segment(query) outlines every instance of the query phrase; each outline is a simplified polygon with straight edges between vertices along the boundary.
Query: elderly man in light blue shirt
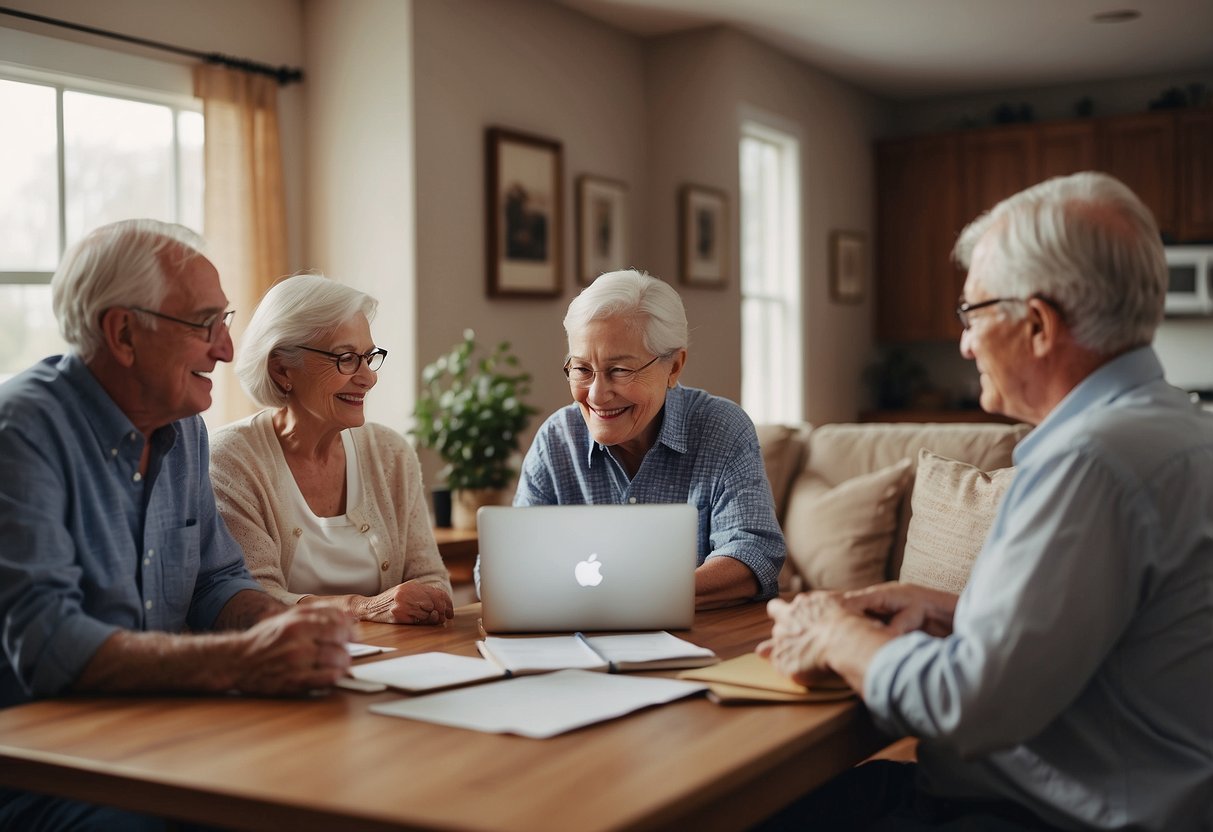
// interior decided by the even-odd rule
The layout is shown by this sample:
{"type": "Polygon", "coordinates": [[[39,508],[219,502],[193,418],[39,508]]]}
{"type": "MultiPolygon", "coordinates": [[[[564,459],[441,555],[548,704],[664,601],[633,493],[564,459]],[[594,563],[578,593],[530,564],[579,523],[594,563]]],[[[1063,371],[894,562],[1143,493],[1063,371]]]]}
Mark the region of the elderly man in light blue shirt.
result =
{"type": "Polygon", "coordinates": [[[1213,486],[1213,421],[1167,383],[1150,343],[1162,313],[1167,274],[1157,229],[1147,209],[1127,188],[1107,175],[1086,173],[1047,182],[1005,200],[963,232],[956,253],[969,270],[961,305],[962,353],[978,363],[983,408],[1038,425],[1013,453],[1017,472],[963,593],[956,595],[895,583],[841,595],[815,593],[772,604],[773,637],[760,647],[781,670],[804,681],[837,672],[862,694],[874,718],[891,731],[920,737],[918,764],[864,764],[789,808],[770,825],[787,826],[808,817],[831,828],[928,829],[932,828],[1201,830],[1213,828],[1213,486]]]}

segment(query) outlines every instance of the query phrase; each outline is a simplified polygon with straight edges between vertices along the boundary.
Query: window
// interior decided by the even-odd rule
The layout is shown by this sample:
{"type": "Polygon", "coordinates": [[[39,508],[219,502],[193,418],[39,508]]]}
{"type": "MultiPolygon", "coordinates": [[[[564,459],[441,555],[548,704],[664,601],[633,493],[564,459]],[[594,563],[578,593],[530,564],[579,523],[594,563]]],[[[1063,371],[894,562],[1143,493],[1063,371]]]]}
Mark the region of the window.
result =
{"type": "Polygon", "coordinates": [[[753,121],[744,121],[740,146],[741,210],[741,258],[742,406],[756,423],[800,421],[803,417],[801,278],[799,143],[794,137],[753,121]]]}
{"type": "Polygon", "coordinates": [[[64,249],[94,228],[109,221],[133,217],[152,217],[201,230],[203,206],[203,118],[192,98],[176,102],[152,93],[144,100],[126,93],[111,94],[64,79],[32,80],[5,75],[0,69],[0,110],[7,124],[21,127],[0,131],[0,382],[46,356],[65,350],[51,309],[50,280],[64,249]]]}

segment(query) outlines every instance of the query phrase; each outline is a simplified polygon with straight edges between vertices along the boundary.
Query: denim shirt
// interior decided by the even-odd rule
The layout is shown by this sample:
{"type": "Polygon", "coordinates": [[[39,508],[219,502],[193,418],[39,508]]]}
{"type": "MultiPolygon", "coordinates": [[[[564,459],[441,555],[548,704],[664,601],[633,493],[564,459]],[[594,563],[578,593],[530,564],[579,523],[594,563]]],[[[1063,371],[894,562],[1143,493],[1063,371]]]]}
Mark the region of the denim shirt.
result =
{"type": "Polygon", "coordinates": [[[75,681],[101,644],[117,630],[178,632],[209,629],[226,603],[240,590],[261,589],[246,571],[242,554],[217,513],[208,470],[208,439],[202,419],[194,415],[153,432],[146,476],[138,473],[145,438],[111,399],[78,355],[48,358],[0,386],[0,603],[2,658],[0,662],[0,707],[61,693],[75,681]]]}

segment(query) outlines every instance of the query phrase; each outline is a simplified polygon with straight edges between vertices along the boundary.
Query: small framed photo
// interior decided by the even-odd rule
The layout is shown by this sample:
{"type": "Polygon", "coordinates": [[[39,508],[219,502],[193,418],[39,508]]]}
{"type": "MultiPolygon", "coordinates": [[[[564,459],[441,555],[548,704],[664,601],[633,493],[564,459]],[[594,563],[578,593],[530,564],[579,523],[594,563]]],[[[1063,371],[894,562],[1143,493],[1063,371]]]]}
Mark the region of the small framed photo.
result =
{"type": "Polygon", "coordinates": [[[586,286],[602,273],[625,268],[628,261],[628,240],[626,203],[627,189],[623,183],[614,180],[584,174],[577,179],[576,209],[578,282],[586,286]]]}
{"type": "Polygon", "coordinates": [[[865,236],[861,232],[847,231],[832,231],[830,237],[830,293],[833,300],[842,303],[859,303],[865,298],[867,259],[865,236]]]}
{"type": "Polygon", "coordinates": [[[724,191],[695,185],[685,185],[680,192],[679,233],[680,275],[682,283],[691,286],[722,288],[726,286],[729,261],[729,221],[728,196],[724,191]]]}
{"type": "Polygon", "coordinates": [[[561,193],[562,187],[561,144],[557,141],[500,128],[490,128],[486,132],[487,290],[489,297],[531,297],[558,296],[561,291],[561,193]]]}

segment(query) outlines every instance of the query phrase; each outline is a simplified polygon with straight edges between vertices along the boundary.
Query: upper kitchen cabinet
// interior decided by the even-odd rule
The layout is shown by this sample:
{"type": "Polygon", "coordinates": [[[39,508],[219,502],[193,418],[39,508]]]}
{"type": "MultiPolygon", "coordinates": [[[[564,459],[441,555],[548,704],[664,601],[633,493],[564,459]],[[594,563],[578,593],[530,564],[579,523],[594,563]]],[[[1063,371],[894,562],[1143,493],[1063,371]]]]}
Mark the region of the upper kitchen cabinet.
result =
{"type": "Polygon", "coordinates": [[[1108,117],[1099,120],[1099,168],[1117,177],[1133,190],[1152,211],[1164,239],[1175,240],[1179,237],[1175,114],[1170,112],[1108,117]]]}
{"type": "Polygon", "coordinates": [[[1087,170],[1103,170],[1116,176],[1132,188],[1153,211],[1164,239],[1170,242],[1213,242],[1213,110],[1199,109],[990,128],[881,142],[877,146],[877,337],[887,342],[953,340],[960,331],[950,311],[965,277],[951,262],[950,253],[960,228],[1000,200],[1047,178],[1087,170]]]}
{"type": "Polygon", "coordinates": [[[1206,109],[1180,112],[1177,117],[1179,158],[1178,171],[1179,206],[1179,236],[1182,241],[1213,242],[1213,110],[1206,109]]]}
{"type": "Polygon", "coordinates": [[[957,338],[960,328],[953,311],[963,283],[963,275],[951,260],[951,251],[962,222],[958,138],[950,135],[883,142],[877,147],[877,253],[878,287],[876,308],[878,338],[899,342],[947,340],[957,338]]]}

